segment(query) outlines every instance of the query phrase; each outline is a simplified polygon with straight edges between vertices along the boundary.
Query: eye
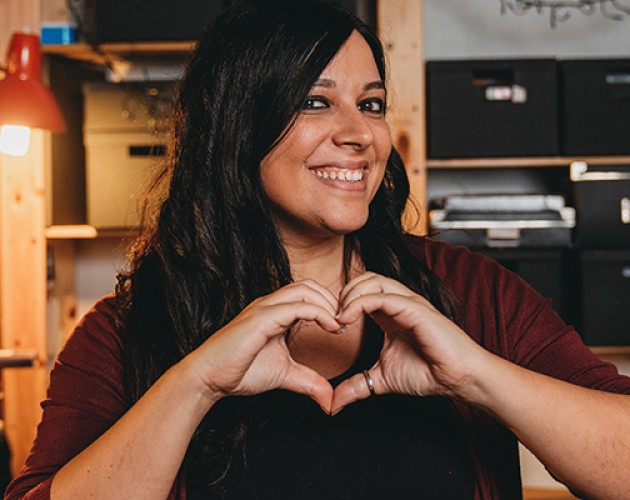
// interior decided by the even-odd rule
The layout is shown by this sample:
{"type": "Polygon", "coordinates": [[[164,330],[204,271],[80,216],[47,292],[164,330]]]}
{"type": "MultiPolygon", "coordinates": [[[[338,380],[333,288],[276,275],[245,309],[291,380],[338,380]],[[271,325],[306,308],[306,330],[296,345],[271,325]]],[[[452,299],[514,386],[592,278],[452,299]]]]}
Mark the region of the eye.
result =
{"type": "Polygon", "coordinates": [[[319,96],[308,96],[305,100],[302,106],[302,110],[307,111],[326,109],[330,107],[330,103],[325,97],[319,96]]]}
{"type": "Polygon", "coordinates": [[[384,114],[386,107],[384,100],[380,98],[371,98],[362,101],[359,103],[358,108],[359,110],[375,114],[384,114]]]}

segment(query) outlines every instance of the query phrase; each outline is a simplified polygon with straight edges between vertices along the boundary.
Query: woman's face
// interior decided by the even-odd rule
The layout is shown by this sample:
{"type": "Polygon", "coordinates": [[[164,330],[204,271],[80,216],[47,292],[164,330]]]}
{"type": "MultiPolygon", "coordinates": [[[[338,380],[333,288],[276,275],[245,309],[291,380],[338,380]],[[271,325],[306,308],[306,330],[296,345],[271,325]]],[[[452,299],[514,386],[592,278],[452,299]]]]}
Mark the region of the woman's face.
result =
{"type": "Polygon", "coordinates": [[[300,242],[349,233],[362,227],[367,220],[369,206],[382,180],[391,148],[390,130],[385,120],[385,89],[369,46],[362,36],[354,31],[316,81],[291,131],[261,162],[261,175],[263,186],[272,204],[273,214],[284,242],[300,242]]]}

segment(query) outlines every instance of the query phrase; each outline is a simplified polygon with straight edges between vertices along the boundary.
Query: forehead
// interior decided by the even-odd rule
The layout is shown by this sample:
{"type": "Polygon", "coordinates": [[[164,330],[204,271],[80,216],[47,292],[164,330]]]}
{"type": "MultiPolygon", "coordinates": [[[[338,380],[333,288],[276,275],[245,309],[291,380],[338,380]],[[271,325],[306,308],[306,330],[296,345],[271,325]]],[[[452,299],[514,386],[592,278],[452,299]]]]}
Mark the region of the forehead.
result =
{"type": "Polygon", "coordinates": [[[321,74],[322,77],[329,77],[333,78],[343,76],[344,78],[355,77],[362,79],[376,80],[380,80],[380,75],[371,48],[362,35],[355,30],[351,34],[321,74]]]}

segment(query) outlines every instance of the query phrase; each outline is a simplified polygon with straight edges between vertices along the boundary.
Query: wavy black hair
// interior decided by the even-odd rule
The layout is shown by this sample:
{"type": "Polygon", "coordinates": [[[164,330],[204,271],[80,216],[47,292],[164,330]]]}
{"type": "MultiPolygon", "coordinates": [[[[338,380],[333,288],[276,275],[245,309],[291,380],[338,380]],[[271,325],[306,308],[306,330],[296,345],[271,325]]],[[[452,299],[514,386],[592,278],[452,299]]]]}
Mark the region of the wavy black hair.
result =
{"type": "MultiPolygon", "coordinates": [[[[145,228],[131,249],[129,270],[120,274],[117,293],[124,316],[120,329],[125,351],[124,368],[130,403],[135,402],[167,370],[236,316],[251,301],[293,281],[289,261],[279,236],[261,180],[259,168],[261,160],[281,141],[295,120],[313,84],[353,31],[359,32],[370,46],[383,82],[386,76],[382,46],[372,30],[351,14],[333,4],[312,0],[249,0],[227,10],[206,31],[193,54],[179,88],[169,161],[154,185],[145,228]]],[[[367,269],[397,279],[425,297],[449,317],[455,318],[455,308],[444,285],[408,250],[400,218],[409,196],[409,185],[403,164],[397,152],[392,150],[381,186],[371,204],[367,224],[357,232],[346,236],[346,273],[353,254],[359,255],[367,269]]],[[[186,457],[186,469],[190,482],[212,461],[211,483],[220,488],[247,429],[247,419],[242,416],[246,398],[233,398],[231,424],[220,434],[213,419],[206,418],[194,435],[186,457]]]]}

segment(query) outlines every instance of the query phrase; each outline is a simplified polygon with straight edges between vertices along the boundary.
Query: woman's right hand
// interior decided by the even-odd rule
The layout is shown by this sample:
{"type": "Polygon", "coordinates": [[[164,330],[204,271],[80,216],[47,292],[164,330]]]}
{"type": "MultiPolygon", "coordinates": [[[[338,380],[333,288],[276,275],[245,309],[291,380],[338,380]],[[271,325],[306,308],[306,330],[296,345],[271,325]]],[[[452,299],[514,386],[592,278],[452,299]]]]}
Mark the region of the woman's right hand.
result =
{"type": "Polygon", "coordinates": [[[337,299],[324,287],[312,279],[290,284],[268,295],[255,300],[230,322],[214,334],[184,360],[199,376],[208,398],[214,401],[230,395],[253,395],[274,389],[284,389],[309,396],[318,403],[323,410],[328,412],[333,397],[333,389],[327,380],[312,369],[298,363],[291,358],[285,337],[286,331],[299,321],[314,321],[325,330],[334,334],[340,331],[341,325],[334,319],[337,312],[337,299]]]}

